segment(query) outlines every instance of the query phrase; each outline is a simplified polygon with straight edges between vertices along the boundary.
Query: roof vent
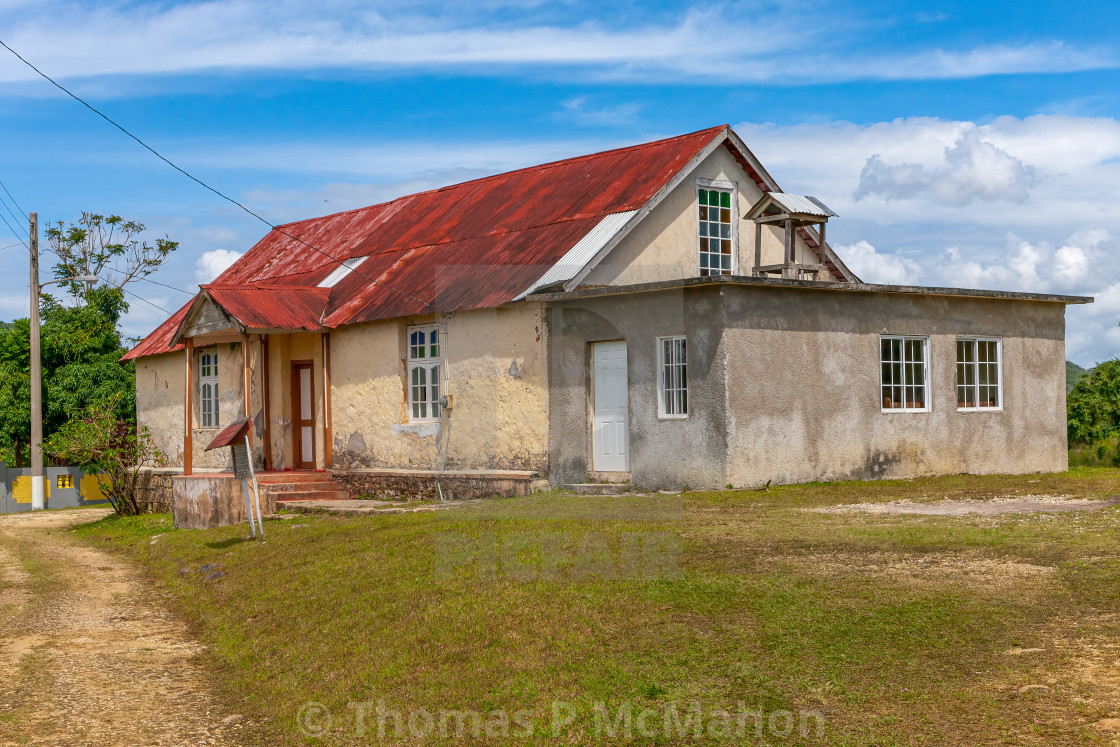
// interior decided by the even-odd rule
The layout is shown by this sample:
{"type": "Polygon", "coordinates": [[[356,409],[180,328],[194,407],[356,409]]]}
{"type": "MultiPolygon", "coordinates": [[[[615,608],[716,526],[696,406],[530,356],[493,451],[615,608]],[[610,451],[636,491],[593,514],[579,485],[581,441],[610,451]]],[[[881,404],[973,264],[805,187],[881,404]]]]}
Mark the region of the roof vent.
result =
{"type": "Polygon", "coordinates": [[[322,280],[317,286],[321,288],[331,288],[347,276],[361,264],[367,258],[363,256],[348,259],[340,263],[338,267],[322,280]]]}
{"type": "Polygon", "coordinates": [[[825,241],[825,226],[829,218],[839,216],[815,197],[775,192],[768,192],[743,217],[755,223],[755,255],[752,275],[763,276],[772,273],[780,273],[783,279],[803,279],[805,273],[811,273],[815,280],[831,280],[828,263],[828,250],[825,241]],[[781,264],[762,265],[762,228],[764,224],[784,226],[784,258],[781,264]],[[795,234],[797,230],[810,225],[819,225],[817,236],[804,232],[810,247],[815,240],[819,259],[817,263],[797,263],[795,255],[795,234]]]}

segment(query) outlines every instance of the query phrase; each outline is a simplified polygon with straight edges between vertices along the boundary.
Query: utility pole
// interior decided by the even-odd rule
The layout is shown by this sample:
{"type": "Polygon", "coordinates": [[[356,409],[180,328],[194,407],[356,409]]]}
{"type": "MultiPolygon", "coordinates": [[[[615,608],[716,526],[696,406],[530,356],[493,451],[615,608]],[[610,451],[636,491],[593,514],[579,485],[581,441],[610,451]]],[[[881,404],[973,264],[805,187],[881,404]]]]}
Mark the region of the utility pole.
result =
{"type": "Polygon", "coordinates": [[[31,212],[30,217],[30,361],[31,430],[30,438],[32,489],[32,510],[41,510],[45,508],[44,493],[42,441],[41,357],[40,344],[39,296],[41,289],[39,280],[38,237],[38,226],[37,213],[31,212]]]}

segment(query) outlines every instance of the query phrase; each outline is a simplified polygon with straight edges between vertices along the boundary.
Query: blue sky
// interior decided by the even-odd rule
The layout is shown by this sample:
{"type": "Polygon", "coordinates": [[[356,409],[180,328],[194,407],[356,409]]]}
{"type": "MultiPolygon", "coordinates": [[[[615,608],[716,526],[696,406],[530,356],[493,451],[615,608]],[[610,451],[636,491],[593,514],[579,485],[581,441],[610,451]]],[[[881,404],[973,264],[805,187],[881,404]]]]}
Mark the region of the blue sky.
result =
{"type": "MultiPolygon", "coordinates": [[[[417,5],[329,0],[315,3],[251,0],[174,3],[0,0],[0,38],[189,170],[278,222],[374,203],[409,192],[570,155],[687,132],[721,123],[732,123],[785,189],[817,195],[841,214],[828,233],[837,250],[868,280],[1093,294],[1099,303],[1069,310],[1068,354],[1085,365],[1120,354],[1120,70],[1120,27],[1114,3],[900,3],[896,2],[552,3],[488,0],[417,5]]],[[[48,220],[74,220],[82,210],[121,213],[181,242],[181,249],[154,279],[190,291],[263,236],[265,227],[168,168],[0,49],[0,177],[21,205],[48,220]]],[[[16,248],[0,250],[11,272],[0,278],[0,319],[27,314],[26,254],[16,248]]],[[[162,312],[133,298],[126,331],[143,335],[159,322],[162,312]]],[[[189,296],[143,282],[134,291],[156,306],[174,310],[189,296]]],[[[15,242],[0,223],[0,248],[15,242]]]]}

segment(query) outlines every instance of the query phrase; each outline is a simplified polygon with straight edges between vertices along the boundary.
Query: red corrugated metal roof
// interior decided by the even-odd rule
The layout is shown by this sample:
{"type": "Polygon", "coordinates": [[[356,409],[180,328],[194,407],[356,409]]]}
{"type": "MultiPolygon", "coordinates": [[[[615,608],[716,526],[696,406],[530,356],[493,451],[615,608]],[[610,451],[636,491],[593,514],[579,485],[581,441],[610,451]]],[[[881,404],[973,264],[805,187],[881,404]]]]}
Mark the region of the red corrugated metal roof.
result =
{"type": "Polygon", "coordinates": [[[331,292],[328,288],[284,286],[224,285],[209,284],[202,287],[206,294],[224,310],[249,330],[270,329],[297,329],[316,330],[322,328],[321,318],[331,292]]]}
{"type": "Polygon", "coordinates": [[[124,356],[121,358],[121,362],[137,358],[181,350],[183,349],[183,345],[169,346],[179,326],[194,302],[192,299],[165,321],[124,356]]]}
{"type": "Polygon", "coordinates": [[[205,451],[208,451],[242,441],[251,428],[252,419],[248,417],[244,417],[231,423],[225,428],[206,446],[205,451]]]}
{"type": "MultiPolygon", "coordinates": [[[[549,163],[403,197],[387,203],[284,225],[268,234],[205,289],[216,302],[249,329],[314,329],[417,314],[495,307],[514,299],[547,271],[607,214],[641,209],[724,130],[722,126],[656,142],[549,163]],[[330,289],[314,289],[343,259],[365,257],[356,269],[330,289]]],[[[167,321],[126,357],[166,352],[179,324],[167,321]]]]}

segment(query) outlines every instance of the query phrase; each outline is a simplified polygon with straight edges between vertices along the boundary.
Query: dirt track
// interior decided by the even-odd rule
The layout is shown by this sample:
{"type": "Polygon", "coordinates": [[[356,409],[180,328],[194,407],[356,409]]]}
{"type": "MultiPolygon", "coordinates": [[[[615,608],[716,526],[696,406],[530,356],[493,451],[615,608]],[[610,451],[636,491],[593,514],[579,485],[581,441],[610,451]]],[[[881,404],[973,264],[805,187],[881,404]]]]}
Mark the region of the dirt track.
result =
{"type": "Polygon", "coordinates": [[[79,545],[69,535],[69,527],[98,519],[108,512],[101,508],[0,515],[0,745],[35,744],[68,745],[235,745],[240,717],[219,711],[196,662],[200,647],[183,625],[165,610],[159,598],[141,587],[133,568],[107,554],[79,545]]]}

